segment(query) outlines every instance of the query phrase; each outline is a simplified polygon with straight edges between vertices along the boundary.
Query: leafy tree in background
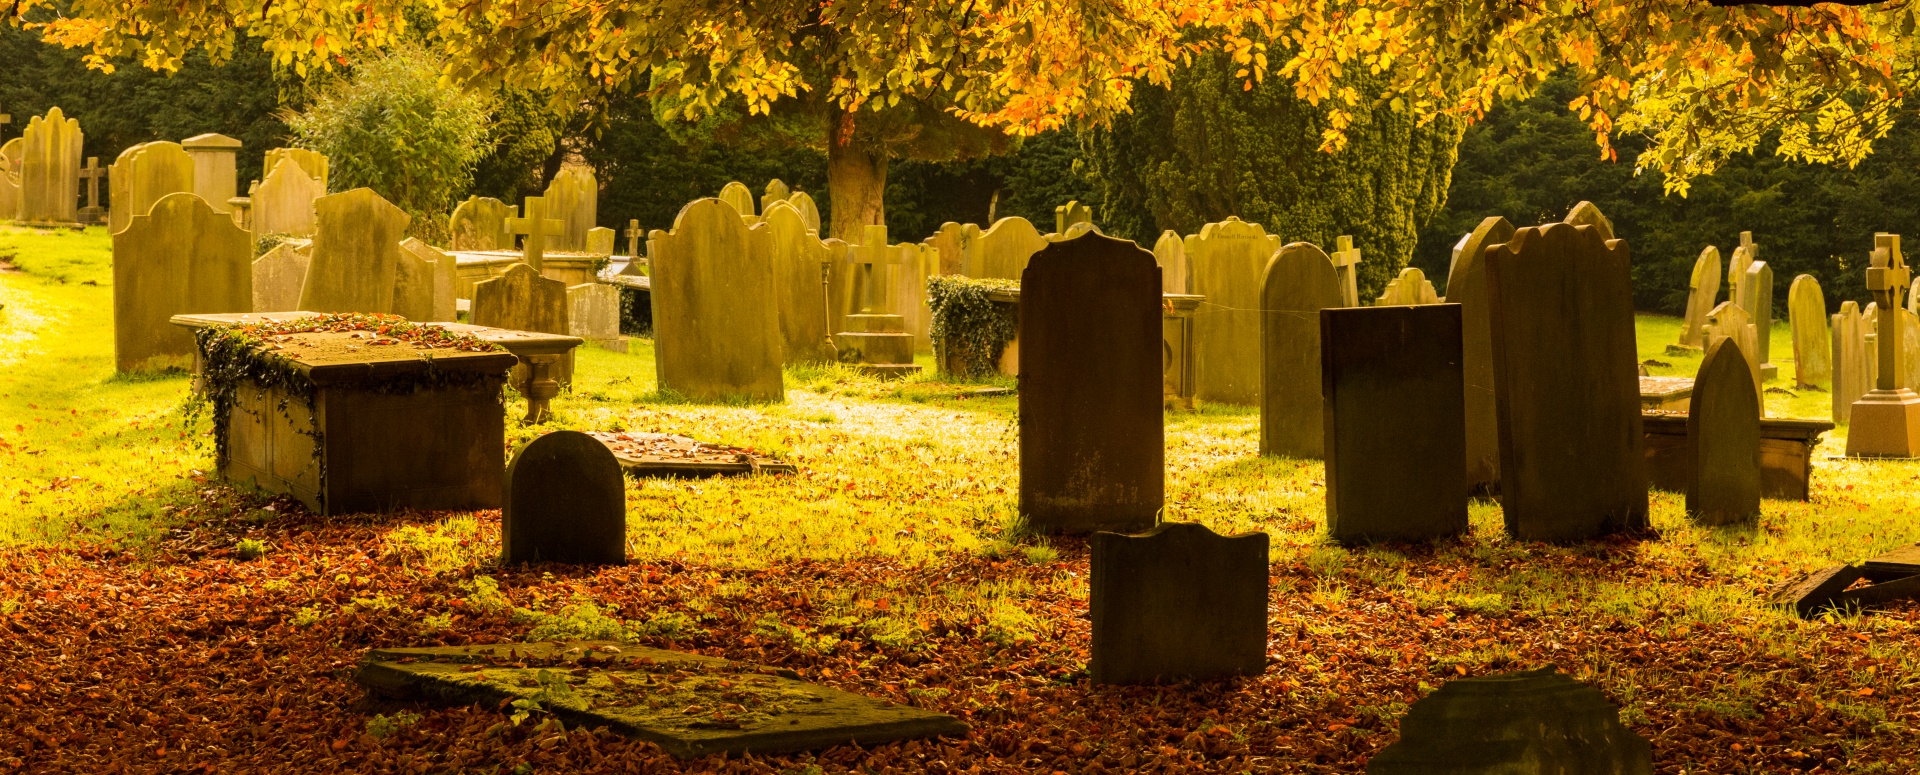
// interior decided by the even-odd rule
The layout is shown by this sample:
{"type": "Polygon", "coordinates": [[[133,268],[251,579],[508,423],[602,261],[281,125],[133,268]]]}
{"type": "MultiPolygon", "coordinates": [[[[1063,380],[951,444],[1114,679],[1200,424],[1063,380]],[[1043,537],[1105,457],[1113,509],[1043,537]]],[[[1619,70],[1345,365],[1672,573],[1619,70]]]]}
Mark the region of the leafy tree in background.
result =
{"type": "Polygon", "coordinates": [[[545,95],[518,89],[503,89],[492,102],[492,119],[488,126],[487,151],[475,164],[470,194],[493,197],[509,203],[518,203],[523,197],[540,195],[546,184],[559,170],[566,151],[561,142],[578,123],[569,112],[554,108],[545,95]]]}

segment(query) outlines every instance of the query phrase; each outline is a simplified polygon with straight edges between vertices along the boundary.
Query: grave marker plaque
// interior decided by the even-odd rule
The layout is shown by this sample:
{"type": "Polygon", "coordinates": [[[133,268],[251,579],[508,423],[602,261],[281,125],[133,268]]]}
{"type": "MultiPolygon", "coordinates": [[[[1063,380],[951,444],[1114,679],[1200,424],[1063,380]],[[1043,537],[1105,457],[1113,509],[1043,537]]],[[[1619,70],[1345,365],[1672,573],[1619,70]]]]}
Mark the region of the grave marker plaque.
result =
{"type": "Polygon", "coordinates": [[[1268,535],[1261,533],[1221,536],[1198,524],[1165,523],[1139,535],[1098,532],[1091,538],[1090,613],[1093,625],[1089,671],[1095,683],[1130,684],[1257,675],[1264,671],[1267,641],[1268,575],[1268,535]]]}
{"type": "Polygon", "coordinates": [[[1447,280],[1447,302],[1461,304],[1462,364],[1464,387],[1467,478],[1469,487],[1478,493],[1495,489],[1499,480],[1499,436],[1495,394],[1491,327],[1486,284],[1486,249],[1511,240],[1515,229],[1503,217],[1487,217],[1461,241],[1447,280]]]}
{"type": "Polygon", "coordinates": [[[1426,279],[1423,271],[1416,267],[1405,267],[1397,277],[1389,282],[1382,295],[1376,301],[1377,306],[1403,306],[1437,304],[1439,300],[1432,283],[1426,279]]]}
{"type": "Polygon", "coordinates": [[[816,203],[810,195],[803,191],[792,193],[787,200],[798,210],[809,229],[817,233],[821,232],[821,217],[816,203]]]}
{"type": "MultiPolygon", "coordinates": [[[[1261,366],[1264,389],[1255,393],[1262,404],[1260,454],[1321,459],[1325,440],[1320,321],[1320,310],[1342,306],[1336,271],[1325,253],[1310,243],[1292,243],[1280,250],[1265,267],[1261,295],[1254,300],[1254,308],[1265,310],[1260,319],[1260,348],[1253,361],[1261,366]]],[[[1200,388],[1204,397],[1209,374],[1203,365],[1200,388]]]]}
{"type": "Polygon", "coordinates": [[[617,565],[626,564],[624,474],[612,451],[587,433],[564,430],[541,435],[516,452],[507,469],[501,520],[502,563],[547,562],[583,565],[617,565]]]}
{"type": "Polygon", "coordinates": [[[1693,520],[1705,525],[1752,524],[1759,519],[1761,488],[1760,396],[1752,379],[1752,366],[1744,350],[1732,339],[1722,337],[1710,344],[1695,382],[1687,424],[1692,457],[1685,506],[1693,520]]]}
{"type": "Polygon", "coordinates": [[[1755,349],[1747,354],[1756,361],[1756,373],[1760,374],[1763,381],[1777,372],[1777,368],[1770,360],[1770,344],[1773,321],[1773,296],[1774,280],[1772,270],[1765,261],[1755,260],[1748,265],[1742,289],[1743,297],[1739,303],[1749,314],[1754,331],[1755,349]]]}
{"type": "Polygon", "coordinates": [[[782,181],[776,178],[769,181],[760,199],[760,213],[764,217],[768,208],[774,203],[786,201],[791,194],[790,188],[782,181]]]}

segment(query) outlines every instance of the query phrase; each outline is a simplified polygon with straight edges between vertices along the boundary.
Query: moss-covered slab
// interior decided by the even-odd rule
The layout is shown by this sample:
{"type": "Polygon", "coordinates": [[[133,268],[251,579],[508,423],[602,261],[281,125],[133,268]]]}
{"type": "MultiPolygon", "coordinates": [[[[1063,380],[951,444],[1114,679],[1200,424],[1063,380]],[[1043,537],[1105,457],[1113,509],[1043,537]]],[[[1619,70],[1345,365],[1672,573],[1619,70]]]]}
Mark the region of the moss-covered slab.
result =
{"type": "Polygon", "coordinates": [[[363,661],[356,679],[371,691],[396,699],[463,703],[532,700],[570,725],[602,726],[631,737],[656,743],[675,757],[692,758],[718,753],[764,753],[817,749],[843,744],[871,745],[911,738],[966,734],[968,726],[954,717],[802,682],[793,672],[697,655],[601,641],[576,641],[444,647],[373,649],[363,661]]]}

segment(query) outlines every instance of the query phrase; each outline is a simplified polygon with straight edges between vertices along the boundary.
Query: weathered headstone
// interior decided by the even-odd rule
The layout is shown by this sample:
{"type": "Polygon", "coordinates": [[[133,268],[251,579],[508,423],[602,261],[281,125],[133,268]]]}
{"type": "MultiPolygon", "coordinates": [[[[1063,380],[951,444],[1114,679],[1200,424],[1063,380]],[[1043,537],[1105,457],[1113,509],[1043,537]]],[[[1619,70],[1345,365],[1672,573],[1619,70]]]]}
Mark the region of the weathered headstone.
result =
{"type": "Polygon", "coordinates": [[[1091,233],[1054,243],[1036,253],[1023,274],[1019,323],[1020,510],[1033,528],[1045,532],[1087,533],[1102,530],[1133,532],[1152,527],[1163,504],[1162,334],[1160,276],[1151,254],[1128,241],[1091,233]]]}
{"type": "MultiPolygon", "coordinates": [[[[899,311],[904,300],[894,278],[923,259],[918,245],[890,246],[885,225],[867,225],[860,244],[848,249],[843,255],[842,285],[851,301],[852,312],[841,317],[844,329],[834,334],[835,349],[841,362],[855,364],[864,372],[885,377],[902,376],[920,371],[912,360],[920,338],[908,329],[909,319],[899,311]]],[[[918,292],[924,300],[924,283],[923,279],[918,292]]]]}
{"type": "Polygon", "coordinates": [[[1833,378],[1832,345],[1824,296],[1815,277],[1803,273],[1794,279],[1789,287],[1788,312],[1793,341],[1797,388],[1808,388],[1830,383],[1833,378]]]}
{"type": "Polygon", "coordinates": [[[523,261],[538,271],[544,270],[544,253],[554,245],[549,238],[559,239],[564,235],[566,221],[551,216],[551,209],[543,197],[529,197],[524,200],[524,217],[510,217],[504,222],[511,235],[524,235],[526,239],[522,243],[523,261]]]}
{"type": "Polygon", "coordinates": [[[733,207],[740,216],[747,219],[754,219],[758,214],[751,191],[744,184],[734,181],[726,184],[721,190],[718,196],[719,200],[733,207]]]}
{"type": "MultiPolygon", "coordinates": [[[[1337,274],[1325,253],[1310,243],[1293,243],[1282,248],[1264,267],[1260,293],[1248,307],[1265,311],[1258,316],[1260,349],[1249,357],[1261,375],[1262,389],[1254,392],[1262,408],[1259,454],[1321,459],[1325,442],[1320,310],[1342,306],[1337,274]]],[[[1200,389],[1205,393],[1207,372],[1203,371],[1200,389]]]]}
{"type": "MultiPolygon", "coordinates": [[[[1261,405],[1263,336],[1262,297],[1270,288],[1263,282],[1275,248],[1260,225],[1230,218],[1223,222],[1207,224],[1199,234],[1186,237],[1185,250],[1189,268],[1188,293],[1206,296],[1194,317],[1195,364],[1198,377],[1197,396],[1200,400],[1242,405],[1261,405]]],[[[1325,302],[1319,287],[1288,291],[1303,303],[1310,301],[1317,306],[1287,308],[1298,316],[1286,329],[1313,352],[1286,356],[1290,359],[1313,363],[1311,374],[1299,375],[1298,391],[1288,396],[1297,398],[1311,395],[1311,424],[1299,430],[1302,442],[1315,451],[1309,456],[1317,458],[1320,441],[1318,392],[1317,311],[1320,306],[1339,306],[1337,287],[1332,302],[1325,302]]]]}
{"type": "Polygon", "coordinates": [[[618,352],[626,352],[626,344],[620,333],[620,305],[619,290],[614,286],[598,283],[586,283],[567,288],[567,295],[570,309],[568,319],[571,334],[603,348],[618,352]]]}
{"type": "Polygon", "coordinates": [[[947,222],[942,224],[939,230],[924,242],[934,248],[937,254],[938,275],[962,275],[966,269],[966,257],[973,249],[973,242],[978,239],[980,232],[978,225],[947,222]]]}
{"type": "Polygon", "coordinates": [[[1488,306],[1485,266],[1485,249],[1510,240],[1515,230],[1505,219],[1497,216],[1486,218],[1456,246],[1457,254],[1452,261],[1447,282],[1447,302],[1461,304],[1462,336],[1462,367],[1464,378],[1467,477],[1470,488],[1478,493],[1492,490],[1499,480],[1500,446],[1494,382],[1490,313],[1488,306]]]}
{"type": "Polygon", "coordinates": [[[292,244],[283,242],[253,261],[251,268],[252,292],[252,312],[279,312],[299,310],[300,297],[310,261],[310,253],[295,248],[292,244]]]}
{"type": "Polygon", "coordinates": [[[325,196],[314,201],[317,223],[311,251],[312,257],[302,291],[300,309],[315,312],[362,312],[385,313],[394,312],[395,290],[400,278],[400,245],[411,217],[367,187],[325,196]]]}
{"type": "Polygon", "coordinates": [[[1741,307],[1747,311],[1754,327],[1756,350],[1748,354],[1757,360],[1756,368],[1763,381],[1777,372],[1777,367],[1770,360],[1770,345],[1773,316],[1772,310],[1774,281],[1772,269],[1765,261],[1756,260],[1749,263],[1742,289],[1741,307]]]}
{"type": "Polygon", "coordinates": [[[804,222],[808,225],[809,229],[817,233],[821,232],[821,217],[817,205],[811,196],[805,192],[794,192],[787,199],[800,213],[804,222]]]}
{"type": "Polygon", "coordinates": [[[937,274],[938,251],[917,243],[901,243],[892,248],[895,257],[890,267],[888,308],[902,317],[903,331],[914,336],[914,352],[919,353],[931,353],[933,349],[930,334],[932,315],[926,289],[928,278],[937,274]]]}
{"type": "Polygon", "coordinates": [[[1221,537],[1200,524],[1165,523],[1137,536],[1103,531],[1092,536],[1089,604],[1092,632],[1089,671],[1096,684],[1128,684],[1258,675],[1266,668],[1269,536],[1262,532],[1221,537]]]}
{"type": "Polygon", "coordinates": [[[1389,282],[1382,295],[1375,301],[1378,306],[1405,306],[1438,304],[1439,300],[1432,283],[1426,279],[1423,271],[1416,267],[1405,267],[1396,278],[1389,282]]]}
{"type": "Polygon", "coordinates": [[[474,196],[457,205],[450,217],[450,249],[454,251],[476,251],[511,250],[514,246],[514,235],[507,227],[507,220],[518,216],[516,208],[494,198],[474,196]]]}
{"type": "Polygon", "coordinates": [[[267,151],[263,160],[263,169],[268,175],[283,162],[290,161],[300,166],[306,175],[318,184],[321,196],[326,194],[330,180],[330,161],[323,153],[307,149],[282,147],[267,151]]]}
{"type": "Polygon", "coordinates": [[[1907,339],[1903,329],[1911,327],[1903,317],[1909,314],[1902,308],[1901,297],[1913,279],[1902,257],[1899,234],[1875,234],[1875,245],[1866,274],[1866,285],[1879,310],[1875,328],[1877,352],[1869,354],[1876,362],[1874,387],[1853,404],[1846,453],[1850,457],[1912,458],[1920,455],[1920,395],[1899,383],[1909,377],[1905,367],[1907,339]]]}
{"type": "Polygon", "coordinates": [[[1055,234],[1069,237],[1069,229],[1078,224],[1092,224],[1093,219],[1091,208],[1074,200],[1055,208],[1055,234]]]}
{"type": "Polygon", "coordinates": [[[1591,201],[1581,201],[1574,206],[1564,220],[1567,225],[1588,225],[1597,228],[1603,241],[1610,241],[1616,238],[1611,221],[1591,201]]]}
{"type": "Polygon", "coordinates": [[[516,452],[507,470],[501,520],[502,563],[549,562],[584,565],[625,564],[626,523],[623,473],[611,450],[596,439],[582,432],[561,430],[541,435],[516,452]]]}
{"type": "Polygon", "coordinates": [[[122,151],[111,167],[108,181],[110,193],[109,232],[123,230],[133,216],[144,215],[160,199],[171,194],[193,191],[194,163],[178,143],[161,141],[138,144],[122,151]]]}
{"type": "Polygon", "coordinates": [[[601,256],[611,256],[615,253],[616,234],[614,230],[602,227],[594,227],[587,231],[584,251],[590,254],[601,256]]]}
{"type": "Polygon", "coordinates": [[[1517,230],[1511,240],[1485,252],[1497,408],[1501,443],[1501,496],[1508,532],[1520,540],[1573,541],[1647,526],[1648,495],[1643,453],[1629,248],[1623,240],[1606,241],[1597,227],[1551,224],[1517,230]]]}
{"type": "Polygon", "coordinates": [[[1745,287],[1748,267],[1757,259],[1757,247],[1754,243],[1750,232],[1741,232],[1739,243],[1729,258],[1726,281],[1728,292],[1728,301],[1741,305],[1751,315],[1753,310],[1745,307],[1746,294],[1745,287]]]}
{"type": "Polygon", "coordinates": [[[1652,752],[1649,742],[1621,723],[1618,709],[1598,690],[1559,673],[1551,666],[1538,670],[1453,680],[1413,704],[1400,724],[1400,739],[1368,759],[1367,775],[1491,775],[1495,773],[1543,775],[1653,775],[1652,752]]]}
{"type": "Polygon", "coordinates": [[[768,208],[774,203],[786,201],[791,194],[790,188],[782,181],[776,178],[769,181],[760,200],[760,214],[764,217],[768,208]]]}
{"type": "Polygon", "coordinates": [[[80,170],[80,177],[85,183],[87,205],[78,209],[77,216],[80,222],[91,225],[106,223],[106,208],[101,205],[100,190],[100,181],[107,177],[108,170],[100,166],[98,157],[87,157],[85,166],[80,170]]]}
{"type": "Polygon", "coordinates": [[[1710,245],[1703,249],[1696,261],[1692,271],[1686,312],[1678,344],[1684,347],[1698,349],[1705,346],[1704,331],[1707,316],[1717,304],[1721,275],[1720,255],[1717,247],[1710,245]]]}
{"type": "MultiPolygon", "coordinates": [[[[1335,252],[1329,256],[1340,277],[1340,285],[1342,292],[1343,306],[1356,308],[1359,304],[1357,280],[1358,266],[1363,260],[1361,251],[1353,246],[1351,235],[1342,235],[1337,238],[1335,252]]],[[[1427,289],[1431,290],[1430,282],[1427,289]]]]}
{"type": "MultiPolygon", "coordinates": [[[[1755,328],[1746,310],[1733,302],[1723,302],[1709,314],[1705,332],[1705,342],[1709,348],[1718,339],[1730,339],[1740,348],[1751,371],[1750,376],[1753,381],[1756,394],[1764,396],[1764,382],[1755,361],[1757,347],[1755,328]]],[[[1764,410],[1764,400],[1760,409],[1764,410]]]]}
{"type": "Polygon", "coordinates": [[[117,370],[124,372],[187,366],[196,348],[192,334],[168,322],[176,314],[252,312],[251,238],[224,214],[216,212],[192,193],[175,193],[156,203],[148,214],[133,217],[126,228],[113,235],[113,316],[117,370]]]}
{"type": "Polygon", "coordinates": [[[1427,540],[1465,533],[1468,528],[1468,485],[1466,479],[1461,310],[1457,303],[1407,306],[1329,308],[1320,310],[1328,533],[1342,543],[1427,540]]]}
{"type": "Polygon", "coordinates": [[[82,158],[84,136],[77,119],[67,118],[60,108],[54,106],[46,115],[33,117],[24,131],[20,170],[20,202],[17,220],[28,223],[78,225],[79,174],[82,158]]]}
{"type": "Polygon", "coordinates": [[[314,234],[317,227],[316,203],[327,195],[324,182],[310,175],[305,165],[291,159],[270,168],[263,179],[251,190],[249,207],[252,231],[257,235],[284,234],[296,236],[309,236],[314,234]]]}
{"type": "Polygon", "coordinates": [[[13,219],[19,211],[20,188],[19,167],[24,141],[19,137],[0,143],[0,219],[13,219]]]}
{"type": "Polygon", "coordinates": [[[1849,425],[1851,406],[1870,389],[1871,381],[1869,352],[1866,346],[1865,322],[1855,301],[1845,301],[1831,318],[1832,385],[1832,417],[1835,424],[1849,425]]]}
{"type": "Polygon", "coordinates": [[[563,282],[543,277],[525,263],[516,263],[508,268],[502,275],[475,283],[469,318],[474,325],[496,328],[554,334],[571,335],[567,289],[563,282]]]}
{"type": "Polygon", "coordinates": [[[1184,241],[1178,233],[1172,230],[1164,230],[1156,242],[1153,251],[1162,272],[1162,292],[1168,294],[1187,294],[1189,272],[1184,241]]]}
{"type": "Polygon", "coordinates": [[[1730,338],[1720,338],[1710,344],[1694,384],[1687,424],[1691,458],[1685,508],[1695,522],[1710,525],[1754,523],[1759,517],[1761,481],[1760,434],[1761,396],[1752,380],[1753,367],[1744,351],[1730,338]]]}
{"type": "Polygon", "coordinates": [[[651,295],[659,388],[696,400],[710,401],[736,397],[775,402],[784,400],[778,304],[770,262],[755,262],[748,227],[732,207],[717,199],[702,199],[686,205],[677,216],[672,232],[653,231],[650,250],[651,295]]]}
{"type": "Polygon", "coordinates": [[[825,265],[831,258],[830,248],[806,225],[803,215],[788,201],[778,201],[767,207],[765,217],[773,274],[774,293],[777,302],[784,364],[830,363],[834,360],[824,278],[825,265]]]}
{"type": "Polygon", "coordinates": [[[236,196],[238,184],[236,157],[242,145],[241,140],[215,133],[196,135],[179,143],[193,161],[193,191],[218,212],[229,212],[228,200],[236,196]]]}
{"type": "MultiPolygon", "coordinates": [[[[548,249],[567,252],[592,252],[588,246],[588,232],[597,225],[597,208],[598,184],[592,169],[584,167],[565,167],[559,171],[545,190],[544,199],[548,212],[547,217],[560,220],[563,224],[553,244],[547,245],[548,249]]],[[[603,255],[611,255],[611,243],[603,255]]]]}
{"type": "Polygon", "coordinates": [[[1016,216],[1001,219],[972,242],[973,253],[967,262],[967,275],[976,279],[994,278],[1016,280],[1020,278],[1031,256],[1048,244],[1031,223],[1025,219],[1016,216]]]}
{"type": "Polygon", "coordinates": [[[423,317],[414,317],[397,309],[395,313],[414,321],[454,322],[456,314],[455,279],[457,271],[454,257],[415,238],[409,237],[401,242],[402,256],[400,279],[396,291],[396,300],[405,296],[414,307],[423,317]],[[424,284],[424,293],[414,287],[424,284]]]}
{"type": "Polygon", "coordinates": [[[645,237],[645,231],[640,227],[638,219],[630,219],[628,227],[623,233],[627,240],[628,257],[634,259],[640,258],[644,255],[640,248],[641,242],[645,237]]]}

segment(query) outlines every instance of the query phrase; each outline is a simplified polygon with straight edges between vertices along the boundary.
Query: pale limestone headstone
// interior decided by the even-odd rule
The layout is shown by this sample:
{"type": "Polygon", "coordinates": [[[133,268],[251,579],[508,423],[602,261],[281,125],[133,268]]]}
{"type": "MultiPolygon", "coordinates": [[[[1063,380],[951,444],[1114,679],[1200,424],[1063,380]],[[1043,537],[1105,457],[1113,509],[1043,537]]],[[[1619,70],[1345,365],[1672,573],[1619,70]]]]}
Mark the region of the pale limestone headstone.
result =
{"type": "MultiPolygon", "coordinates": [[[[1193,317],[1197,396],[1202,401],[1258,406],[1261,402],[1262,366],[1262,329],[1261,302],[1268,263],[1276,251],[1261,225],[1230,218],[1223,222],[1207,224],[1199,234],[1187,236],[1184,246],[1189,268],[1189,293],[1206,296],[1193,317]]],[[[1322,301],[1314,288],[1294,291],[1316,304],[1322,301]]],[[[1317,344],[1317,310],[1314,317],[1312,342],[1317,344]]],[[[1317,376],[1313,383],[1317,395],[1317,376]]]]}
{"type": "Polygon", "coordinates": [[[768,208],[774,203],[786,201],[791,194],[790,188],[782,181],[778,179],[773,179],[768,183],[760,200],[760,214],[764,217],[768,208]]]}
{"type": "Polygon", "coordinates": [[[193,191],[218,212],[230,211],[229,200],[236,196],[238,183],[236,160],[237,154],[242,145],[241,140],[215,133],[207,133],[183,140],[180,145],[193,160],[193,191]]]}
{"type": "Polygon", "coordinates": [[[310,253],[284,241],[252,262],[252,312],[298,311],[302,289],[310,261],[310,253]]]}
{"type": "Polygon", "coordinates": [[[1189,268],[1185,251],[1185,242],[1178,233],[1172,230],[1164,230],[1154,245],[1153,252],[1162,272],[1162,293],[1167,294],[1187,294],[1189,280],[1189,268]]]}
{"type": "Polygon", "coordinates": [[[20,171],[20,203],[17,219],[25,223],[78,224],[79,173],[82,161],[84,136],[77,119],[67,118],[59,107],[53,107],[46,115],[33,117],[24,131],[20,171]]]}
{"type": "Polygon", "coordinates": [[[517,217],[517,208],[492,197],[470,197],[455,207],[449,221],[450,249],[454,251],[477,251],[510,250],[514,247],[514,234],[506,228],[508,219],[517,217]]]}
{"type": "Polygon", "coordinates": [[[190,363],[196,346],[190,332],[167,322],[177,314],[251,312],[252,308],[251,237],[223,213],[218,213],[193,194],[181,192],[161,199],[146,214],[133,217],[126,228],[113,235],[113,281],[116,366],[122,372],[185,366],[190,363]]]}
{"type": "Polygon", "coordinates": [[[743,184],[736,181],[725,185],[719,193],[719,199],[734,208],[738,214],[751,222],[758,214],[751,191],[743,184]]]}
{"type": "Polygon", "coordinates": [[[307,149],[285,147],[268,150],[264,156],[263,169],[268,175],[284,161],[291,161],[299,165],[307,176],[319,184],[321,195],[325,195],[330,179],[330,164],[328,158],[320,152],[307,149]]]}
{"type": "Polygon", "coordinates": [[[178,143],[160,141],[140,144],[124,150],[110,167],[109,180],[110,195],[109,230],[114,233],[124,228],[133,216],[142,215],[162,198],[171,194],[192,191],[194,182],[193,160],[178,143]]]}
{"type": "Polygon", "coordinates": [[[1077,224],[1093,224],[1092,212],[1090,208],[1076,200],[1072,200],[1055,208],[1055,233],[1064,236],[1074,236],[1069,234],[1069,230],[1077,224]]]}
{"type": "Polygon", "coordinates": [[[1816,278],[1806,273],[1793,279],[1789,289],[1788,312],[1793,341],[1797,388],[1815,387],[1828,384],[1833,380],[1832,338],[1830,334],[1824,296],[1816,278]]]}
{"type": "Polygon", "coordinates": [[[1589,225],[1598,228],[1603,241],[1609,241],[1615,238],[1613,226],[1610,220],[1591,201],[1580,201],[1570,211],[1564,222],[1571,225],[1589,225]]]}
{"type": "Polygon", "coordinates": [[[1389,282],[1382,295],[1376,301],[1376,306],[1405,306],[1435,304],[1440,303],[1432,282],[1426,279],[1423,271],[1416,267],[1405,267],[1397,277],[1389,282]]]}
{"type": "MultiPolygon", "coordinates": [[[[1335,251],[1329,256],[1339,275],[1344,307],[1359,307],[1359,301],[1357,281],[1358,266],[1363,260],[1361,251],[1353,246],[1352,237],[1346,234],[1337,238],[1335,251]]],[[[1427,286],[1431,290],[1431,282],[1427,286]]]]}
{"type": "MultiPolygon", "coordinates": [[[[1744,306],[1745,294],[1743,288],[1747,277],[1746,273],[1749,266],[1757,257],[1757,247],[1753,243],[1750,232],[1741,232],[1740,243],[1729,258],[1726,281],[1728,292],[1727,300],[1744,306]]],[[[1753,354],[1748,352],[1749,358],[1753,354]]]]}
{"type": "Polygon", "coordinates": [[[0,219],[12,219],[17,216],[19,208],[20,190],[19,168],[24,141],[17,137],[0,144],[0,219]]]}
{"type": "Polygon", "coordinates": [[[620,335],[620,301],[618,288],[600,283],[584,283],[567,288],[569,334],[606,349],[625,353],[625,344],[620,335]]]}
{"type": "Polygon", "coordinates": [[[808,228],[817,233],[821,232],[821,217],[816,202],[807,192],[794,192],[787,199],[800,213],[808,228]]]}
{"type": "Polygon", "coordinates": [[[1912,389],[1920,386],[1920,316],[1910,310],[1899,309],[1902,320],[1900,327],[1902,346],[1899,364],[1903,376],[1896,386],[1912,389]]]}
{"type": "Polygon", "coordinates": [[[525,263],[511,265],[502,275],[476,283],[469,318],[474,325],[551,334],[571,335],[567,289],[564,282],[543,277],[525,263]]]}
{"type": "Polygon", "coordinates": [[[367,187],[325,196],[314,201],[317,225],[311,249],[312,259],[303,286],[300,309],[315,312],[346,312],[391,313],[395,311],[395,288],[400,279],[401,247],[411,217],[367,187]]]}
{"type": "MultiPolygon", "coordinates": [[[[1338,275],[1326,253],[1310,243],[1292,243],[1282,248],[1264,267],[1258,296],[1253,299],[1260,348],[1251,360],[1261,375],[1262,387],[1254,396],[1262,402],[1260,454],[1301,458],[1321,458],[1324,450],[1324,404],[1322,398],[1321,309],[1342,307],[1338,275]]],[[[1202,391],[1206,385],[1203,371],[1202,391]]]]}
{"type": "Polygon", "coordinates": [[[802,214],[790,202],[780,201],[769,206],[764,217],[769,234],[770,258],[773,269],[774,294],[778,305],[784,364],[829,363],[834,361],[824,273],[833,251],[807,225],[802,214]]]}
{"type": "MultiPolygon", "coordinates": [[[[1750,316],[1745,309],[1730,301],[1723,302],[1710,313],[1705,331],[1706,337],[1705,341],[1708,348],[1721,339],[1731,340],[1740,350],[1750,369],[1756,395],[1764,396],[1764,385],[1758,361],[1754,355],[1758,350],[1756,329],[1750,316]]],[[[1761,410],[1764,414],[1764,401],[1761,401],[1761,410]]]]}
{"type": "Polygon", "coordinates": [[[316,228],[316,202],[326,195],[324,183],[308,174],[306,166],[296,162],[275,165],[251,192],[249,207],[252,231],[257,235],[282,234],[297,236],[312,236],[316,228]]]}
{"type": "Polygon", "coordinates": [[[1717,304],[1721,275],[1720,254],[1716,246],[1707,246],[1697,258],[1691,274],[1687,308],[1678,344],[1692,348],[1704,347],[1704,330],[1707,316],[1717,304]]]}
{"type": "Polygon", "coordinates": [[[1766,261],[1755,260],[1748,264],[1739,304],[1748,312],[1755,330],[1756,350],[1748,354],[1750,358],[1756,359],[1759,372],[1764,376],[1776,370],[1770,359],[1770,344],[1773,315],[1772,311],[1774,279],[1772,270],[1766,261]]]}
{"type": "Polygon", "coordinates": [[[615,253],[616,233],[613,229],[602,227],[595,227],[587,231],[584,251],[590,254],[600,256],[611,256],[615,253]]]}
{"type": "Polygon", "coordinates": [[[891,276],[889,283],[889,309],[902,317],[906,333],[914,335],[914,352],[929,353],[933,350],[930,336],[931,312],[926,290],[928,278],[937,273],[938,252],[917,243],[902,243],[892,247],[895,257],[889,268],[891,276]]]}
{"type": "Polygon", "coordinates": [[[409,237],[401,242],[403,271],[401,285],[396,291],[397,298],[403,295],[410,297],[409,304],[418,304],[420,299],[425,299],[424,316],[417,318],[396,309],[396,313],[415,321],[454,322],[456,315],[456,261],[453,256],[416,238],[409,237]],[[417,281],[424,281],[427,291],[424,295],[410,287],[417,281]],[[425,266],[409,263],[406,257],[422,262],[425,266]],[[419,270],[424,270],[424,274],[412,274],[419,270]]]}
{"type": "Polygon", "coordinates": [[[973,252],[967,263],[967,275],[976,279],[993,278],[1019,280],[1032,255],[1049,244],[1031,223],[1023,218],[1015,216],[1001,219],[973,241],[973,252]]]}
{"type": "Polygon", "coordinates": [[[1465,382],[1467,479],[1470,489],[1483,492],[1492,490],[1499,480],[1499,447],[1489,303],[1487,289],[1485,256],[1487,248],[1507,242],[1515,232],[1514,227],[1502,217],[1487,217],[1458,244],[1447,282],[1447,301],[1461,305],[1463,374],[1465,382]]]}
{"type": "MultiPolygon", "coordinates": [[[[548,245],[548,249],[566,252],[588,252],[588,231],[596,226],[598,186],[593,170],[585,167],[567,167],[560,170],[545,191],[544,197],[548,211],[547,217],[562,221],[563,225],[554,242],[548,245]]],[[[605,255],[612,255],[610,247],[605,255]]]]}
{"type": "Polygon", "coordinates": [[[938,273],[944,275],[964,275],[966,257],[972,249],[973,242],[979,238],[980,231],[977,225],[945,222],[933,236],[927,238],[926,243],[934,248],[938,257],[938,273]]]}
{"type": "Polygon", "coordinates": [[[654,231],[649,249],[657,379],[660,388],[695,400],[710,401],[741,397],[757,401],[784,401],[778,302],[772,262],[757,261],[750,239],[771,239],[771,231],[761,224],[758,235],[752,234],[736,208],[718,199],[699,199],[682,208],[671,232],[654,231]]]}

